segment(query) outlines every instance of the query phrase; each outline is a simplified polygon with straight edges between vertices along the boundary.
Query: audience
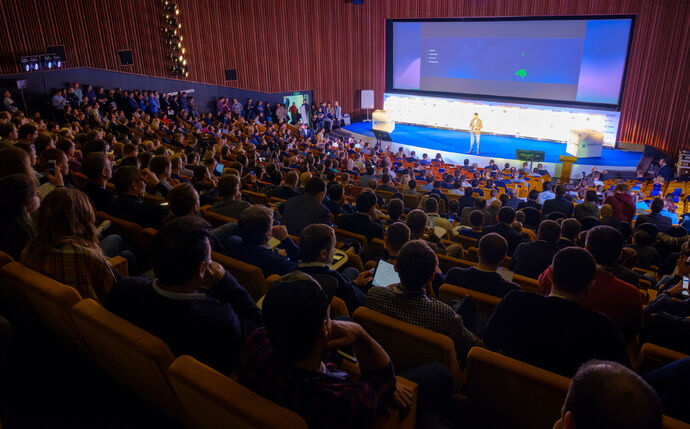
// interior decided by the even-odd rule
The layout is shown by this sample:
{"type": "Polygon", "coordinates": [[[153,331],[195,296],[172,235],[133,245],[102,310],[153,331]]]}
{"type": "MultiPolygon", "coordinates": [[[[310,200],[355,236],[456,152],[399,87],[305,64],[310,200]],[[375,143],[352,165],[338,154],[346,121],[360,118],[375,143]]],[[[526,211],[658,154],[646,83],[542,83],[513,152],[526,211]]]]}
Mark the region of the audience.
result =
{"type": "Polygon", "coordinates": [[[356,196],[356,213],[350,214],[342,214],[337,218],[338,227],[347,231],[363,235],[370,241],[374,238],[383,238],[384,230],[383,226],[376,217],[375,208],[377,200],[374,192],[369,189],[364,189],[356,196]]]}
{"type": "Polygon", "coordinates": [[[38,210],[36,220],[37,234],[27,245],[21,254],[21,260],[25,265],[62,283],[74,287],[83,298],[91,298],[101,302],[107,302],[108,294],[116,282],[116,277],[104,253],[99,246],[99,233],[95,224],[96,218],[91,204],[85,194],[75,189],[61,187],[54,190],[43,199],[38,210]]]}
{"type": "Polygon", "coordinates": [[[112,177],[112,163],[105,153],[101,152],[93,152],[86,155],[81,166],[81,172],[87,177],[87,181],[78,189],[88,196],[94,208],[98,211],[106,211],[109,202],[113,196],[113,193],[106,189],[106,185],[112,177]]]}
{"type": "Polygon", "coordinates": [[[140,170],[133,166],[124,166],[116,169],[112,178],[117,194],[108,203],[106,210],[110,215],[136,223],[143,227],[150,227],[156,229],[160,228],[162,221],[169,211],[166,207],[154,202],[147,202],[142,200],[145,194],[146,185],[155,185],[158,181],[156,177],[148,170],[140,170]]]}
{"type": "Polygon", "coordinates": [[[211,245],[209,239],[210,225],[198,217],[187,216],[174,219],[163,226],[154,238],[151,253],[155,279],[132,277],[121,280],[113,289],[107,303],[108,309],[142,328],[163,339],[175,355],[189,354],[222,372],[228,373],[235,368],[243,338],[262,323],[261,312],[244,288],[219,264],[211,260],[211,245]]]}
{"type": "Polygon", "coordinates": [[[560,227],[560,238],[557,242],[559,249],[571,246],[576,246],[575,242],[580,232],[582,227],[579,221],[572,218],[562,220],[560,227]]]}
{"type": "Polygon", "coordinates": [[[484,333],[484,341],[489,348],[514,358],[568,377],[574,375],[580,365],[590,359],[597,358],[627,363],[624,344],[615,323],[606,316],[581,305],[593,283],[596,272],[596,263],[592,255],[585,249],[570,247],[561,250],[554,256],[550,271],[553,283],[549,295],[545,296],[527,292],[514,291],[505,296],[489,320],[484,333]]]}
{"type": "Polygon", "coordinates": [[[543,202],[543,207],[542,216],[546,218],[553,213],[561,213],[565,217],[570,217],[573,212],[573,203],[565,199],[566,189],[564,185],[560,184],[555,186],[555,197],[547,200],[543,202]]]}
{"type": "Polygon", "coordinates": [[[508,245],[507,255],[512,257],[515,250],[518,245],[526,239],[522,235],[511,228],[510,225],[513,221],[515,217],[515,211],[509,207],[502,207],[499,211],[497,217],[498,223],[495,225],[484,227],[484,234],[497,233],[505,239],[508,245]]]}
{"type": "Polygon", "coordinates": [[[241,185],[241,181],[239,177],[233,174],[229,174],[222,177],[218,183],[218,188],[219,199],[211,206],[211,211],[231,218],[238,219],[243,211],[251,206],[251,204],[242,200],[241,185]]]}
{"type": "MultiPolygon", "coordinates": [[[[600,312],[610,317],[616,324],[626,340],[630,340],[639,332],[642,321],[642,300],[639,290],[634,286],[617,277],[614,273],[616,263],[621,253],[623,241],[621,235],[613,228],[606,226],[597,226],[588,231],[585,247],[594,257],[597,267],[593,285],[586,290],[586,295],[582,303],[583,307],[600,312]]],[[[539,276],[539,288],[545,296],[551,293],[553,264],[539,276]]]]}
{"type": "Polygon", "coordinates": [[[21,252],[29,241],[37,235],[37,227],[32,218],[32,214],[37,211],[41,203],[37,187],[31,177],[21,174],[12,174],[0,179],[0,218],[0,251],[5,252],[15,260],[19,260],[21,252]]]}
{"type": "Polygon", "coordinates": [[[672,226],[672,222],[670,218],[660,213],[664,207],[664,200],[660,198],[655,198],[650,205],[650,214],[646,214],[638,216],[635,222],[635,227],[648,223],[654,225],[659,232],[665,232],[668,228],[672,226]]]}
{"type": "Polygon", "coordinates": [[[447,304],[427,296],[425,289],[426,285],[431,282],[435,274],[438,264],[436,255],[423,240],[411,240],[400,249],[395,265],[395,269],[398,273],[400,278],[400,284],[383,287],[372,287],[367,294],[367,307],[386,315],[448,336],[453,340],[458,360],[463,367],[465,363],[467,354],[472,347],[483,344],[478,338],[464,327],[462,318],[457,314],[447,304]]]}
{"type": "Polygon", "coordinates": [[[614,362],[592,360],[581,366],[572,378],[567,395],[561,411],[561,418],[554,424],[554,429],[594,429],[598,428],[617,429],[662,429],[662,406],[658,395],[642,378],[624,366],[614,362]]]}
{"type": "Polygon", "coordinates": [[[559,249],[558,243],[560,236],[561,227],[557,222],[550,220],[545,220],[540,224],[536,241],[530,242],[523,242],[517,246],[513,255],[510,268],[517,274],[536,279],[547,268],[551,265],[550,261],[559,249]]]}
{"type": "Polygon", "coordinates": [[[592,190],[587,190],[585,194],[585,200],[581,203],[576,206],[574,210],[574,216],[576,220],[580,221],[585,217],[589,217],[600,218],[600,210],[596,203],[598,197],[596,191],[592,190]]]}
{"type": "Polygon", "coordinates": [[[289,236],[288,231],[284,225],[273,225],[273,210],[261,205],[254,205],[242,212],[238,220],[237,228],[238,236],[231,237],[224,245],[227,255],[260,268],[266,278],[273,274],[283,275],[297,268],[300,254],[297,246],[289,236]],[[268,245],[272,237],[279,242],[279,247],[275,251],[268,245]]]}
{"type": "Polygon", "coordinates": [[[486,294],[502,298],[509,292],[513,290],[522,290],[522,288],[513,282],[507,280],[498,272],[499,266],[504,260],[507,254],[508,245],[505,239],[497,233],[490,233],[483,236],[479,241],[478,257],[479,261],[477,265],[469,268],[464,268],[454,267],[449,269],[444,282],[457,285],[467,289],[471,289],[486,294]]]}
{"type": "Polygon", "coordinates": [[[610,196],[605,199],[605,204],[611,205],[613,212],[612,216],[616,219],[631,224],[636,211],[635,205],[632,201],[628,185],[621,183],[615,186],[614,191],[614,195],[610,196]]]}
{"type": "Polygon", "coordinates": [[[303,229],[307,226],[314,223],[319,223],[331,225],[330,211],[322,204],[326,191],[326,184],[324,180],[320,178],[311,178],[306,182],[303,195],[296,196],[291,198],[284,203],[282,214],[282,222],[286,226],[289,233],[295,235],[300,235],[303,229]]]}

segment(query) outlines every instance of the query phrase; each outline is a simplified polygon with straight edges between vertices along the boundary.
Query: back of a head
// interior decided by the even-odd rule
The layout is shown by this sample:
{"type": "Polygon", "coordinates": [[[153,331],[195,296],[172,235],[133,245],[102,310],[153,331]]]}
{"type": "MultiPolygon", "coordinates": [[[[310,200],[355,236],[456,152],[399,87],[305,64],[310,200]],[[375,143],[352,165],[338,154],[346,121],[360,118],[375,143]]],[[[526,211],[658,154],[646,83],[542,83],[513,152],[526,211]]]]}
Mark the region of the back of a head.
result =
{"type": "Polygon", "coordinates": [[[195,216],[182,216],[174,219],[164,224],[153,239],[151,257],[156,278],[163,284],[167,286],[181,286],[188,282],[198,271],[199,265],[208,259],[210,250],[209,233],[211,226],[202,218],[195,216]]]}
{"type": "Polygon", "coordinates": [[[404,211],[404,203],[401,199],[397,198],[392,198],[388,204],[388,214],[391,219],[399,219],[404,211]]]}
{"type": "Polygon", "coordinates": [[[658,213],[663,209],[664,205],[664,200],[660,198],[656,197],[652,202],[650,206],[650,211],[653,213],[658,213]]]}
{"type": "MultiPolygon", "coordinates": [[[[96,247],[98,242],[95,224],[95,214],[91,202],[85,194],[75,188],[58,187],[48,194],[41,203],[35,223],[38,228],[38,237],[33,241],[40,245],[49,241],[55,243],[68,238],[74,240],[81,245],[91,247],[96,247]]],[[[30,248],[28,253],[32,253],[30,248]]]]}
{"type": "Polygon", "coordinates": [[[102,174],[107,165],[108,161],[106,154],[102,152],[92,152],[85,156],[81,166],[81,172],[86,175],[88,179],[94,181],[101,177],[102,174]]]}
{"type": "Polygon", "coordinates": [[[464,195],[468,197],[471,197],[473,193],[473,189],[470,187],[466,187],[464,191],[464,195]]]}
{"type": "Polygon", "coordinates": [[[389,226],[385,233],[384,239],[387,247],[390,251],[398,252],[404,244],[408,242],[410,238],[410,231],[409,227],[405,224],[400,222],[396,222],[389,226]]]}
{"type": "Polygon", "coordinates": [[[586,246],[599,264],[607,267],[614,265],[620,255],[621,250],[623,246],[623,237],[619,231],[609,226],[603,225],[592,227],[588,232],[586,246]]]}
{"type": "Polygon", "coordinates": [[[32,179],[23,174],[13,174],[0,179],[0,201],[3,201],[0,205],[0,220],[3,224],[0,227],[5,227],[4,223],[12,219],[18,218],[24,214],[24,208],[29,204],[31,199],[36,195],[36,187],[32,179]]]}
{"type": "Polygon", "coordinates": [[[609,204],[603,204],[601,207],[600,211],[600,215],[602,219],[604,218],[611,217],[613,214],[613,207],[609,204]]]}
{"type": "Polygon", "coordinates": [[[416,187],[416,180],[413,179],[409,181],[408,184],[409,189],[415,189],[416,187]]]}
{"type": "Polygon", "coordinates": [[[550,220],[545,220],[540,223],[538,231],[538,239],[546,241],[555,244],[559,240],[561,227],[556,221],[550,220]]]}
{"type": "Polygon", "coordinates": [[[344,190],[342,184],[338,183],[333,183],[328,186],[328,196],[330,200],[335,201],[339,201],[342,196],[344,192],[344,190]]]}
{"type": "Polygon", "coordinates": [[[425,229],[427,221],[427,216],[425,212],[419,209],[414,209],[408,213],[406,220],[406,224],[409,228],[412,234],[416,234],[418,235],[423,233],[425,229]]]}
{"type": "Polygon", "coordinates": [[[531,190],[530,190],[528,194],[528,200],[531,200],[535,201],[537,200],[539,196],[539,192],[535,189],[531,190]]]}
{"type": "Polygon", "coordinates": [[[630,189],[627,184],[623,183],[618,183],[614,188],[614,193],[627,193],[629,190],[630,189]]]}
{"type": "Polygon", "coordinates": [[[123,193],[127,192],[132,184],[137,180],[139,180],[140,174],[139,169],[134,166],[123,166],[116,169],[112,177],[112,181],[118,193],[123,193]]]}
{"type": "Polygon", "coordinates": [[[483,236],[479,241],[479,258],[481,262],[490,265],[497,265],[505,258],[508,250],[508,245],[506,240],[500,235],[496,233],[490,233],[483,236]]]}
{"type": "Polygon", "coordinates": [[[168,193],[167,198],[169,205],[169,209],[172,214],[177,217],[197,214],[196,212],[199,208],[199,195],[193,186],[188,183],[183,183],[173,187],[168,193]]]}
{"type": "Polygon", "coordinates": [[[558,197],[562,197],[565,195],[566,191],[566,189],[564,185],[560,184],[556,186],[555,191],[555,195],[558,197]]]}
{"type": "Polygon", "coordinates": [[[396,266],[400,279],[401,283],[406,290],[422,290],[426,282],[429,281],[436,270],[438,262],[436,255],[424,240],[414,240],[408,242],[401,248],[396,262],[396,266]]]}
{"type": "Polygon", "coordinates": [[[553,288],[574,295],[583,295],[594,278],[596,271],[596,263],[591,253],[584,249],[577,247],[566,247],[555,254],[552,261],[552,274],[553,288]]]}
{"type": "Polygon", "coordinates": [[[376,205],[377,201],[376,195],[372,191],[368,190],[364,190],[358,194],[356,198],[356,208],[358,212],[363,213],[367,213],[376,205]]]}
{"type": "Polygon", "coordinates": [[[322,330],[323,322],[328,319],[329,300],[317,281],[302,272],[295,271],[279,279],[266,295],[262,307],[263,320],[270,344],[280,361],[290,364],[310,353],[322,330]]]}
{"type": "Polygon", "coordinates": [[[551,182],[549,181],[545,181],[543,184],[542,189],[545,193],[546,192],[550,191],[551,186],[551,182]]]}
{"type": "Polygon", "coordinates": [[[635,243],[639,246],[651,246],[654,241],[651,235],[645,230],[639,229],[633,235],[633,239],[635,243]]]}
{"type": "Polygon", "coordinates": [[[218,181],[218,190],[219,196],[225,198],[229,198],[234,196],[241,182],[239,177],[233,174],[225,175],[218,181]]]}
{"type": "Polygon", "coordinates": [[[284,177],[284,181],[286,185],[291,186],[296,186],[297,183],[299,179],[299,177],[297,173],[293,171],[289,171],[291,172],[286,173],[284,177]]]}
{"type": "Polygon", "coordinates": [[[246,244],[255,245],[259,245],[263,244],[272,226],[273,214],[271,208],[256,204],[242,211],[238,219],[238,234],[246,244]]]}
{"type": "Polygon", "coordinates": [[[567,413],[571,413],[570,417],[577,429],[593,429],[597,428],[616,429],[662,429],[662,404],[656,392],[638,375],[621,364],[605,361],[597,361],[593,360],[582,365],[572,379],[566,399],[562,409],[562,415],[565,419],[567,413]]]}
{"type": "Polygon", "coordinates": [[[511,207],[505,206],[507,207],[501,207],[499,211],[498,212],[498,220],[500,223],[509,224],[514,220],[515,216],[515,211],[511,207]]]}
{"type": "Polygon", "coordinates": [[[570,218],[563,220],[560,227],[562,236],[570,240],[575,240],[581,230],[581,226],[580,222],[573,218],[570,218]]]}
{"type": "Polygon", "coordinates": [[[471,226],[476,229],[480,229],[483,225],[484,221],[484,213],[479,210],[475,210],[471,212],[469,220],[471,226]]]}
{"type": "Polygon", "coordinates": [[[592,190],[587,190],[585,194],[585,201],[590,202],[596,202],[597,198],[597,194],[596,191],[592,190]]]}
{"type": "Polygon", "coordinates": [[[326,189],[326,183],[323,179],[315,177],[311,177],[305,184],[305,193],[312,196],[316,196],[320,193],[325,193],[326,189]]]}
{"type": "Polygon", "coordinates": [[[426,200],[424,204],[424,208],[425,212],[430,213],[434,213],[438,212],[439,206],[439,205],[438,201],[434,198],[430,198],[426,200]]]}
{"type": "Polygon", "coordinates": [[[477,197],[474,201],[474,207],[478,209],[485,209],[486,207],[486,199],[485,199],[481,197],[477,197]]]}
{"type": "Polygon", "coordinates": [[[300,250],[300,254],[302,261],[306,263],[315,262],[318,258],[321,251],[325,249],[330,252],[334,247],[336,242],[334,231],[330,226],[323,224],[311,224],[304,228],[300,236],[299,246],[300,250]]]}
{"type": "Polygon", "coordinates": [[[149,163],[149,168],[154,174],[159,175],[163,174],[170,165],[171,167],[170,159],[166,156],[158,155],[153,157],[149,163]]]}

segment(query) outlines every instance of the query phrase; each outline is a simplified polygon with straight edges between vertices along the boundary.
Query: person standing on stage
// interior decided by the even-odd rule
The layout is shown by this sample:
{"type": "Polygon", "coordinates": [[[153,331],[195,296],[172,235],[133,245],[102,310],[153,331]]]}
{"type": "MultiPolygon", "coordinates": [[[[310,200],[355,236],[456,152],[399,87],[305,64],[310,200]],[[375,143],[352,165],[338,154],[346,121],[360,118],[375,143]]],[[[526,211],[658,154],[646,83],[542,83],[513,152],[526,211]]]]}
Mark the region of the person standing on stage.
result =
{"type": "Polygon", "coordinates": [[[470,123],[470,130],[471,144],[470,149],[468,153],[471,153],[473,148],[475,139],[477,144],[477,155],[479,154],[480,136],[481,130],[483,126],[482,120],[478,118],[478,113],[474,113],[473,118],[470,123]]]}

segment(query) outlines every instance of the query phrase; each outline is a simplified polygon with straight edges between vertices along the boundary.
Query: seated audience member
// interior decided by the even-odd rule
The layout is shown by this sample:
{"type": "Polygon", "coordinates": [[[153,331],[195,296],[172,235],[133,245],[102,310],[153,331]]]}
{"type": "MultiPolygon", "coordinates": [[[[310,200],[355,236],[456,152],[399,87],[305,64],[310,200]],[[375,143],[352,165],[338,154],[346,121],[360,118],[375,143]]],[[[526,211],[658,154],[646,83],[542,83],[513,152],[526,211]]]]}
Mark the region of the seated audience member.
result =
{"type": "MultiPolygon", "coordinates": [[[[586,308],[600,312],[612,318],[627,341],[632,338],[639,332],[642,322],[642,305],[640,292],[638,288],[620,278],[612,271],[620,255],[623,243],[622,236],[613,228],[606,226],[597,226],[588,231],[586,241],[585,248],[590,251],[597,263],[597,269],[593,285],[588,289],[582,305],[586,308]]],[[[539,286],[542,293],[547,296],[551,291],[553,265],[543,272],[539,277],[539,286]]]]}
{"type": "Polygon", "coordinates": [[[600,210],[596,203],[597,199],[597,195],[596,191],[592,190],[587,190],[585,194],[585,198],[583,202],[577,205],[574,209],[574,217],[579,221],[585,217],[590,217],[600,218],[600,210]]]}
{"type": "Polygon", "coordinates": [[[550,181],[545,181],[542,186],[542,192],[540,192],[536,201],[538,204],[542,205],[548,200],[555,198],[556,194],[555,193],[551,191],[552,185],[550,181]]]}
{"type": "Polygon", "coordinates": [[[105,153],[101,152],[93,152],[86,155],[81,166],[81,172],[87,176],[87,182],[82,185],[79,190],[85,193],[97,211],[105,211],[109,202],[113,195],[113,193],[106,189],[106,185],[112,176],[112,164],[105,153]]]}
{"type": "Polygon", "coordinates": [[[474,211],[478,210],[482,213],[484,217],[483,222],[484,225],[491,225],[495,223],[495,220],[490,219],[490,214],[486,207],[486,199],[479,197],[474,200],[474,206],[467,206],[462,209],[461,216],[461,221],[462,225],[470,225],[469,220],[470,214],[474,211]]]}
{"type": "Polygon", "coordinates": [[[471,187],[466,187],[464,191],[464,195],[458,199],[459,206],[458,210],[461,214],[466,207],[474,208],[475,204],[475,199],[472,195],[473,191],[471,187]]]}
{"type": "Polygon", "coordinates": [[[573,203],[565,199],[566,189],[564,185],[560,184],[555,187],[555,198],[544,201],[542,215],[545,219],[549,214],[558,212],[563,214],[566,217],[570,217],[573,212],[573,203]]]}
{"type": "Polygon", "coordinates": [[[438,212],[439,208],[439,202],[434,198],[428,198],[424,204],[424,209],[427,214],[428,219],[427,222],[427,226],[433,230],[436,226],[444,229],[445,233],[444,237],[451,240],[454,234],[453,226],[448,219],[442,217],[438,212]]]}
{"type": "Polygon", "coordinates": [[[176,217],[191,216],[198,216],[200,211],[200,202],[198,193],[190,183],[183,183],[172,188],[168,194],[168,207],[170,212],[163,222],[166,222],[176,217]]]}
{"type": "Polygon", "coordinates": [[[690,377],[690,358],[684,358],[665,365],[665,366],[643,375],[643,379],[654,389],[659,396],[663,405],[665,415],[686,422],[690,422],[690,410],[687,405],[690,398],[690,387],[687,382],[690,377]]]}
{"type": "Polygon", "coordinates": [[[388,263],[394,263],[402,246],[410,240],[410,230],[408,226],[401,222],[396,222],[388,227],[384,236],[384,247],[386,251],[388,263]]]}
{"type": "Polygon", "coordinates": [[[408,187],[407,189],[403,189],[402,193],[405,195],[412,195],[416,196],[421,197],[421,193],[417,191],[416,186],[417,188],[417,184],[416,180],[410,180],[408,183],[408,187]]]}
{"type": "MultiPolygon", "coordinates": [[[[393,364],[383,348],[358,324],[345,321],[331,320],[329,314],[329,298],[316,281],[304,273],[296,272],[283,277],[267,294],[263,304],[265,327],[256,330],[248,337],[242,350],[238,374],[239,382],[263,396],[299,414],[311,429],[371,427],[376,417],[383,413],[385,407],[408,408],[412,393],[396,381],[393,364]],[[350,347],[358,361],[360,374],[350,374],[338,368],[334,362],[328,362],[329,350],[350,347]]],[[[413,381],[421,383],[418,392],[428,388],[424,396],[418,396],[418,415],[421,420],[426,420],[424,415],[449,397],[452,392],[452,376],[442,365],[430,364],[399,374],[413,381]]]]}
{"type": "Polygon", "coordinates": [[[382,191],[390,192],[394,193],[398,192],[398,189],[393,186],[391,186],[391,178],[389,174],[385,173],[381,176],[381,180],[382,184],[381,184],[378,189],[382,191]]]}
{"type": "Polygon", "coordinates": [[[530,242],[524,242],[517,246],[513,255],[510,268],[517,274],[536,279],[551,263],[553,257],[559,249],[557,243],[560,237],[560,226],[556,221],[546,220],[540,224],[536,241],[530,242]]]}
{"type": "Polygon", "coordinates": [[[330,211],[322,204],[326,191],[326,182],[322,179],[317,177],[308,179],[305,185],[304,194],[291,198],[284,203],[282,214],[282,222],[286,226],[289,233],[295,235],[300,235],[305,226],[315,223],[322,223],[327,225],[331,225],[330,211]]]}
{"type": "Polygon", "coordinates": [[[365,189],[360,192],[356,198],[356,213],[352,214],[343,214],[338,217],[337,222],[339,228],[358,234],[364,235],[370,241],[374,238],[383,238],[384,228],[382,224],[376,219],[375,209],[376,203],[376,196],[371,190],[365,189]]]}
{"type": "Polygon", "coordinates": [[[282,225],[273,225],[273,210],[263,205],[254,205],[242,212],[238,220],[237,228],[238,236],[232,237],[223,244],[227,255],[234,258],[259,267],[266,278],[273,274],[283,275],[297,268],[299,257],[299,249],[289,236],[286,227],[282,225]],[[272,249],[267,245],[272,237],[280,241],[280,248],[272,249]]]}
{"type": "Polygon", "coordinates": [[[32,219],[32,215],[39,207],[41,203],[37,187],[33,179],[23,174],[13,174],[0,179],[0,218],[0,251],[5,252],[15,260],[19,260],[21,252],[29,241],[37,235],[37,228],[32,219]]]}
{"type": "Polygon", "coordinates": [[[646,231],[639,229],[633,234],[632,245],[628,246],[637,252],[638,260],[637,267],[645,269],[651,269],[651,266],[655,266],[658,270],[661,266],[661,259],[659,253],[655,247],[653,247],[654,241],[651,235],[646,231]]]}
{"type": "Polygon", "coordinates": [[[222,176],[218,183],[218,189],[219,199],[211,206],[211,211],[232,218],[237,219],[245,209],[251,207],[251,204],[242,200],[241,185],[241,181],[239,177],[232,174],[222,176]]]}
{"type": "Polygon", "coordinates": [[[636,228],[641,225],[647,223],[655,225],[660,232],[665,232],[668,228],[672,226],[672,222],[670,218],[660,213],[664,206],[664,200],[660,198],[655,198],[650,205],[650,214],[645,214],[638,216],[635,222],[635,226],[636,228]]]}
{"type": "Polygon", "coordinates": [[[327,207],[330,212],[337,219],[340,214],[354,214],[355,211],[351,205],[346,200],[343,185],[338,183],[333,183],[328,186],[328,199],[324,199],[322,204],[327,207]]]}
{"type": "Polygon", "coordinates": [[[405,223],[410,230],[410,240],[426,240],[427,245],[435,252],[438,253],[445,254],[446,248],[442,241],[433,233],[425,234],[428,230],[426,226],[427,222],[427,216],[425,212],[419,209],[414,209],[408,213],[405,223]]]}
{"type": "Polygon", "coordinates": [[[177,182],[171,180],[171,164],[170,159],[166,156],[162,156],[154,156],[149,163],[150,171],[155,175],[158,180],[158,184],[147,189],[147,192],[153,195],[159,195],[163,197],[167,197],[167,194],[170,190],[177,182]]]}
{"type": "Polygon", "coordinates": [[[484,340],[488,347],[505,355],[568,377],[572,376],[581,364],[593,358],[611,360],[623,363],[627,362],[625,347],[615,323],[606,316],[581,305],[595,277],[596,269],[595,260],[589,252],[580,248],[571,247],[560,250],[554,257],[551,268],[553,283],[549,296],[542,296],[534,293],[514,291],[505,296],[489,320],[484,333],[484,340]]]}
{"type": "MultiPolygon", "coordinates": [[[[526,226],[527,222],[527,216],[523,210],[519,210],[515,212],[515,220],[513,223],[517,222],[520,226],[519,231],[516,227],[516,231],[517,231],[526,236],[529,241],[533,241],[536,240],[536,235],[534,231],[526,226]]],[[[532,209],[527,209],[528,211],[532,209]]]]}
{"type": "Polygon", "coordinates": [[[512,256],[514,251],[519,244],[525,240],[525,239],[522,235],[511,228],[510,225],[513,221],[515,217],[515,211],[509,207],[502,207],[498,213],[498,224],[484,227],[484,234],[496,233],[502,236],[508,244],[508,256],[512,256]]]}
{"type": "Polygon", "coordinates": [[[470,229],[465,226],[461,226],[457,233],[459,235],[478,239],[482,236],[483,232],[484,213],[479,210],[475,210],[470,213],[469,221],[470,229]]]}
{"type": "Polygon", "coordinates": [[[575,241],[580,233],[581,227],[580,222],[572,218],[562,220],[560,228],[560,238],[557,243],[559,249],[571,246],[575,246],[575,241]]]}
{"type": "Polygon", "coordinates": [[[619,182],[614,189],[614,195],[607,197],[604,202],[612,206],[613,212],[612,216],[616,219],[622,222],[631,223],[635,215],[636,209],[635,205],[632,201],[632,198],[630,194],[628,185],[619,182]]]}
{"type": "Polygon", "coordinates": [[[333,228],[323,224],[314,224],[306,227],[301,233],[299,247],[302,262],[298,266],[299,270],[311,276],[321,283],[323,289],[330,296],[334,295],[342,299],[346,304],[349,312],[352,313],[366,301],[366,294],[361,290],[373,279],[373,274],[369,271],[358,272],[355,268],[346,268],[342,274],[329,268],[335,252],[336,238],[333,228]],[[329,290],[328,285],[321,282],[322,276],[326,276],[334,279],[338,287],[334,290],[329,290]]]}
{"type": "Polygon", "coordinates": [[[283,183],[281,185],[277,186],[271,190],[270,195],[272,197],[287,200],[294,197],[298,196],[299,194],[296,189],[299,177],[296,171],[291,171],[286,173],[283,179],[283,183]]]}
{"type": "Polygon", "coordinates": [[[211,260],[211,246],[209,240],[210,225],[199,217],[188,216],[175,219],[165,224],[154,238],[151,254],[155,278],[133,277],[121,280],[112,290],[107,306],[109,310],[164,340],[174,355],[188,354],[226,374],[235,367],[243,340],[248,333],[261,324],[261,312],[245,289],[219,264],[211,260]]]}
{"type": "Polygon", "coordinates": [[[404,211],[404,203],[401,199],[397,198],[392,198],[388,204],[388,218],[386,221],[389,226],[395,223],[400,222],[404,222],[402,219],[402,215],[404,211]]]}
{"type": "Polygon", "coordinates": [[[534,208],[538,210],[542,210],[542,204],[539,204],[537,201],[540,195],[537,190],[534,189],[529,192],[527,196],[527,200],[519,203],[518,207],[519,211],[529,207],[534,208]]]}
{"type": "Polygon", "coordinates": [[[96,219],[92,206],[85,194],[75,189],[65,188],[56,188],[42,201],[36,221],[38,233],[29,243],[21,254],[21,261],[31,268],[64,284],[74,287],[83,298],[91,298],[101,302],[106,302],[109,293],[116,281],[116,277],[107,259],[99,246],[98,232],[95,223],[96,219]]]}
{"type": "Polygon", "coordinates": [[[600,211],[601,215],[601,225],[609,226],[619,231],[623,236],[625,240],[631,235],[632,231],[631,224],[625,222],[618,219],[613,216],[613,207],[609,204],[603,204],[600,211]]]}
{"type": "Polygon", "coordinates": [[[641,377],[622,365],[612,362],[592,360],[582,365],[573,377],[561,412],[561,417],[554,425],[553,429],[662,429],[662,405],[658,395],[641,377]]]}
{"type": "Polygon", "coordinates": [[[517,192],[515,189],[512,189],[508,190],[508,195],[509,199],[508,200],[504,205],[509,207],[513,209],[514,210],[518,210],[519,205],[522,203],[522,199],[517,198],[517,192]]]}
{"type": "Polygon", "coordinates": [[[460,286],[467,289],[471,289],[486,294],[502,298],[509,292],[513,290],[523,290],[520,286],[512,282],[505,280],[497,271],[500,264],[506,257],[508,246],[506,240],[498,234],[494,233],[490,233],[483,236],[479,241],[478,255],[479,261],[476,267],[463,268],[455,267],[451,268],[446,275],[445,282],[460,286]]]}
{"type": "Polygon", "coordinates": [[[367,307],[386,315],[446,335],[454,341],[458,361],[464,367],[467,354],[472,347],[481,345],[481,341],[464,326],[462,318],[448,305],[440,301],[427,297],[425,289],[425,285],[433,279],[438,265],[437,258],[435,254],[423,240],[412,240],[405,244],[401,249],[395,264],[395,269],[398,273],[400,278],[400,284],[383,287],[371,287],[367,294],[367,307]]]}
{"type": "Polygon", "coordinates": [[[139,171],[135,166],[124,166],[118,168],[113,174],[112,181],[118,194],[112,198],[106,207],[106,211],[113,216],[136,223],[145,228],[150,227],[157,229],[161,226],[162,222],[168,211],[166,207],[154,202],[146,202],[142,200],[145,193],[146,184],[154,186],[157,182],[157,178],[150,171],[146,170],[139,171]]]}

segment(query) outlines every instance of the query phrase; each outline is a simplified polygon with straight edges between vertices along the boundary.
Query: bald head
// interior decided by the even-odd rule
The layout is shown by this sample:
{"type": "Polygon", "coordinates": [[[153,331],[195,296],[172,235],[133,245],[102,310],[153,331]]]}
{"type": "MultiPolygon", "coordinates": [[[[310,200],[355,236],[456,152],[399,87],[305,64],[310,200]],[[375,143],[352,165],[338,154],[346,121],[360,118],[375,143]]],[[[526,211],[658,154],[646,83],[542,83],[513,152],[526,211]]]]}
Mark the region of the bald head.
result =
{"type": "Polygon", "coordinates": [[[581,367],[572,379],[566,399],[562,409],[562,428],[567,429],[592,429],[596,428],[619,429],[660,429],[662,425],[662,406],[659,398],[652,388],[638,375],[618,363],[602,361],[589,361],[581,367]]]}

